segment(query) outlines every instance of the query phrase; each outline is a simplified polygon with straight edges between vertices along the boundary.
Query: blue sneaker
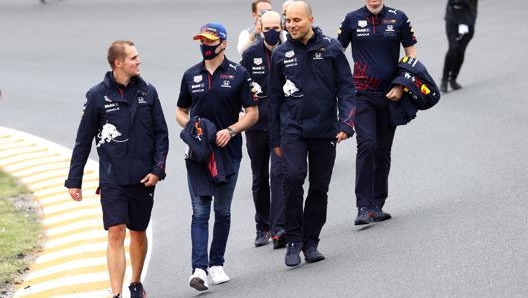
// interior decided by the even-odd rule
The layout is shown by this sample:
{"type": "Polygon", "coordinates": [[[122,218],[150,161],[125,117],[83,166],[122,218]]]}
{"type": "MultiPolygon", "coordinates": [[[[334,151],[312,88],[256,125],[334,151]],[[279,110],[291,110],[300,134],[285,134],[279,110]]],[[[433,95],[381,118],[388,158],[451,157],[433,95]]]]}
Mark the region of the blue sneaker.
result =
{"type": "Polygon", "coordinates": [[[382,210],[382,209],[378,207],[375,207],[370,209],[368,214],[371,219],[376,222],[387,220],[391,218],[391,216],[390,214],[383,211],[382,210]]]}
{"type": "Polygon", "coordinates": [[[302,242],[289,242],[287,246],[287,251],[285,257],[285,265],[290,267],[294,267],[300,265],[301,263],[301,259],[300,254],[303,245],[302,242]]]}
{"type": "Polygon", "coordinates": [[[255,247],[260,247],[265,245],[269,243],[270,236],[270,232],[264,230],[258,229],[256,233],[256,236],[254,244],[255,244],[255,247]]]}
{"type": "Polygon", "coordinates": [[[319,252],[317,248],[318,244],[318,241],[311,240],[307,240],[304,245],[303,249],[303,253],[305,257],[306,262],[310,263],[314,263],[325,259],[325,256],[319,252]]]}
{"type": "Polygon", "coordinates": [[[355,220],[355,225],[365,225],[371,223],[372,221],[371,217],[369,215],[369,209],[366,207],[362,207],[358,208],[358,214],[355,220]]]}

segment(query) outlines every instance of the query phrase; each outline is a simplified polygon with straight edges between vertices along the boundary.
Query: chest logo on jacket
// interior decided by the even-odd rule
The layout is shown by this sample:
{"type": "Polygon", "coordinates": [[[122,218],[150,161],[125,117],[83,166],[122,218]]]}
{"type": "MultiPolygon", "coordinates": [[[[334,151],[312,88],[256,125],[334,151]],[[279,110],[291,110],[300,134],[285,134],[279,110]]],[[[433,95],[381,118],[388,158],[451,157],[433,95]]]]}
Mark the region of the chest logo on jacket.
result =
{"type": "Polygon", "coordinates": [[[224,80],[222,83],[221,87],[224,88],[231,88],[230,81],[228,80],[224,80]]]}
{"type": "Polygon", "coordinates": [[[128,141],[128,139],[124,140],[118,140],[116,139],[122,135],[113,124],[107,123],[102,127],[101,131],[97,136],[98,139],[99,137],[99,141],[95,147],[99,147],[103,144],[113,142],[111,141],[118,142],[124,142],[128,141]]]}
{"type": "Polygon", "coordinates": [[[108,113],[120,110],[119,103],[115,103],[113,102],[104,105],[106,113],[108,113]]]}
{"type": "Polygon", "coordinates": [[[289,97],[291,96],[296,97],[300,97],[303,95],[295,95],[296,92],[300,91],[296,86],[291,80],[287,79],[284,85],[283,86],[283,90],[285,97],[289,97]]]}
{"type": "Polygon", "coordinates": [[[286,59],[283,61],[285,69],[286,68],[294,66],[297,66],[297,59],[298,58],[294,57],[295,53],[292,49],[291,51],[289,51],[284,54],[286,59]]]}
{"type": "Polygon", "coordinates": [[[322,60],[323,58],[322,52],[316,52],[314,55],[313,59],[316,60],[322,60]]]}
{"type": "Polygon", "coordinates": [[[193,77],[193,82],[197,84],[191,84],[191,93],[202,92],[204,92],[205,88],[204,90],[205,87],[204,83],[201,83],[203,79],[202,75],[198,75],[193,77]]]}

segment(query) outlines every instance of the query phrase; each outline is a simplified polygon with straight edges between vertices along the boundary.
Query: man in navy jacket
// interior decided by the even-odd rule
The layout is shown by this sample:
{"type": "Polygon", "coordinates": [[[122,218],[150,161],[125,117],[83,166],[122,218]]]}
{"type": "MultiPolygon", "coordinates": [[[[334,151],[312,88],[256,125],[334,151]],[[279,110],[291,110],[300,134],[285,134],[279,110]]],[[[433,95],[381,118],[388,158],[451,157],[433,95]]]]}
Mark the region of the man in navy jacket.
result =
{"type": "Polygon", "coordinates": [[[82,181],[84,168],[88,158],[94,137],[99,157],[99,169],[101,201],[103,212],[104,227],[108,232],[107,260],[111,286],[114,297],[121,297],[121,293],[126,266],[124,244],[126,228],[130,230],[130,256],[132,267],[131,283],[129,287],[132,298],[144,298],[146,294],[141,283],[141,274],[148,248],[146,233],[153,205],[154,188],[158,181],[165,177],[165,165],[169,146],[167,126],[156,89],[140,77],[140,58],[132,41],[119,40],[112,43],[108,50],[108,62],[113,70],[106,73],[103,81],[87,92],[83,115],[78,129],[66,186],[72,199],[82,201],[82,181]]]}
{"type": "Polygon", "coordinates": [[[296,1],[288,7],[286,14],[286,25],[289,33],[288,40],[277,48],[272,53],[268,98],[271,143],[276,154],[284,159],[284,183],[286,239],[288,243],[285,261],[286,266],[298,266],[301,262],[300,253],[302,249],[307,262],[317,262],[325,258],[317,249],[320,232],[326,220],[326,215],[328,198],[327,194],[332,174],[336,153],[336,144],[352,136],[354,132],[355,90],[352,82],[351,69],[339,43],[335,39],[325,36],[319,28],[312,27],[314,21],[310,5],[302,1],[296,1]],[[310,185],[303,210],[303,185],[309,164],[310,185]]]}
{"type": "Polygon", "coordinates": [[[253,81],[252,86],[258,98],[259,121],[245,132],[247,149],[251,162],[252,175],[253,179],[252,187],[255,209],[256,233],[255,246],[259,247],[268,243],[271,236],[274,248],[280,248],[286,245],[284,236],[285,232],[284,225],[284,200],[282,194],[282,183],[281,158],[272,152],[269,141],[268,120],[268,108],[267,89],[272,50],[280,45],[283,34],[280,13],[273,11],[268,11],[260,17],[263,39],[243,52],[241,63],[248,71],[253,81]]]}

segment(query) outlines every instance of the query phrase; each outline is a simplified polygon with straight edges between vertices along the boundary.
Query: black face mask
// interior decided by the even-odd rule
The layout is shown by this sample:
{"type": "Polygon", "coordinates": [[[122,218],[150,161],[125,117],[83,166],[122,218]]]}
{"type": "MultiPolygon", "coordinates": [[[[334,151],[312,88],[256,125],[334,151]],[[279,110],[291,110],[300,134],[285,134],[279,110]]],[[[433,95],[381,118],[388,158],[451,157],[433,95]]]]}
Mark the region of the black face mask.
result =
{"type": "Polygon", "coordinates": [[[217,52],[216,49],[223,43],[220,43],[220,44],[212,46],[207,45],[203,44],[200,44],[200,47],[204,60],[210,60],[216,57],[222,50],[217,52]]]}
{"type": "Polygon", "coordinates": [[[263,32],[264,38],[267,44],[271,46],[272,46],[276,45],[279,41],[280,35],[281,32],[277,31],[272,29],[266,32],[263,32]]]}

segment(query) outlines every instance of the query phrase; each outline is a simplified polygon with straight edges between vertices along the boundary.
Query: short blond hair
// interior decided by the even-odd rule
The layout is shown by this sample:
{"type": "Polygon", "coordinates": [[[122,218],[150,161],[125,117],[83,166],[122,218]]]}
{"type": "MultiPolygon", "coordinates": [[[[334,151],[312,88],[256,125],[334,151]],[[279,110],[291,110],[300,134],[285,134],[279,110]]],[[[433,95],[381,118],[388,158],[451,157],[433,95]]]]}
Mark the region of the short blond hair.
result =
{"type": "Polygon", "coordinates": [[[116,68],[115,67],[115,60],[118,59],[122,61],[124,61],[126,57],[125,49],[125,45],[132,46],[136,45],[132,41],[128,40],[115,40],[117,41],[113,41],[108,49],[107,55],[107,59],[112,69],[116,68]]]}

